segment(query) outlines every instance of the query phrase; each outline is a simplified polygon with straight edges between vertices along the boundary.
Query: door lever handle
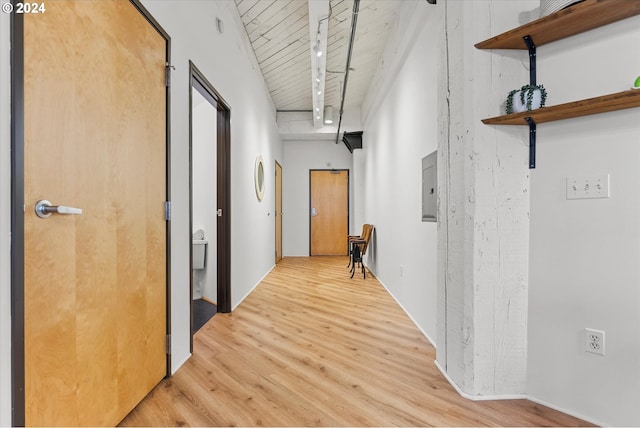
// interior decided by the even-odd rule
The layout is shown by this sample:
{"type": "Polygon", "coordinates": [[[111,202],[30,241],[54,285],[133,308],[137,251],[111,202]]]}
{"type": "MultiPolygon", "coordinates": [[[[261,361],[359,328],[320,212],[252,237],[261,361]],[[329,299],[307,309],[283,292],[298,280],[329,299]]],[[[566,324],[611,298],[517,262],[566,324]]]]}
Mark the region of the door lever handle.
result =
{"type": "Polygon", "coordinates": [[[76,215],[80,215],[84,212],[82,209],[73,207],[58,205],[60,206],[56,206],[52,205],[49,201],[45,200],[41,200],[36,203],[35,207],[35,213],[41,218],[48,218],[52,213],[65,214],[76,215]]]}

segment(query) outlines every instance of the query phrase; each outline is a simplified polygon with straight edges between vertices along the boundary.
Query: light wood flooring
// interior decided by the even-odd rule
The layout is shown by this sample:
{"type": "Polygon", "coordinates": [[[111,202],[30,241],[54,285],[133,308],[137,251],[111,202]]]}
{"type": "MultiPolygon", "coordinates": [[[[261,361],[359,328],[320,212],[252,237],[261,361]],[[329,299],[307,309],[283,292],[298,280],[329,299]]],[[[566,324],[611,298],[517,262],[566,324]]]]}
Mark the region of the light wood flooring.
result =
{"type": "Polygon", "coordinates": [[[435,366],[435,349],[373,276],[349,278],[346,257],[284,258],[232,314],[218,314],[194,335],[194,355],[170,378],[163,380],[123,422],[122,426],[563,426],[585,426],[585,422],[526,400],[472,402],[458,395],[435,366]]]}

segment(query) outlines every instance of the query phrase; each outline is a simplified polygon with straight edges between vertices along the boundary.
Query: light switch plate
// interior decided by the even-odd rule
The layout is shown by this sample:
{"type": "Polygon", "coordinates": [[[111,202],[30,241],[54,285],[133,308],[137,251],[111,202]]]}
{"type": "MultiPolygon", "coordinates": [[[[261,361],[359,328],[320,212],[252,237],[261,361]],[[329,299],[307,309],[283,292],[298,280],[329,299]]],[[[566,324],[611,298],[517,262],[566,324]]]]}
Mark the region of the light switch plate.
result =
{"type": "Polygon", "coordinates": [[[596,175],[575,177],[567,177],[566,184],[566,194],[567,199],[578,199],[601,198],[610,198],[610,183],[609,174],[600,174],[596,175]]]}

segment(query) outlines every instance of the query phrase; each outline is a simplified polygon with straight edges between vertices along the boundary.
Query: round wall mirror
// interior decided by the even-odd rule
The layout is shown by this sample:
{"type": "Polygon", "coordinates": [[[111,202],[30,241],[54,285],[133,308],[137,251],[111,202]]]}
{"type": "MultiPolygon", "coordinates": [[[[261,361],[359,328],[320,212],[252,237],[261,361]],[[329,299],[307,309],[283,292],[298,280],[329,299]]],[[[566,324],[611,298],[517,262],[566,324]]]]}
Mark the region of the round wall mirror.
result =
{"type": "Polygon", "coordinates": [[[264,167],[263,160],[260,154],[256,159],[254,172],[255,186],[256,195],[258,200],[262,201],[264,194],[264,167]]]}

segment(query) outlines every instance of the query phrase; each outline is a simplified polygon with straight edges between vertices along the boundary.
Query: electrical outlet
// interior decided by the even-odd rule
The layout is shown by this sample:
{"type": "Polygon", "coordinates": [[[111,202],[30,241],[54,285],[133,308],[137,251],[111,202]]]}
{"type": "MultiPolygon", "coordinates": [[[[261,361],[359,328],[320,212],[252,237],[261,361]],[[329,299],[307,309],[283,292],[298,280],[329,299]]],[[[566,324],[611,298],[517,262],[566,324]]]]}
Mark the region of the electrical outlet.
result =
{"type": "Polygon", "coordinates": [[[604,331],[595,330],[587,328],[585,328],[585,351],[588,352],[600,355],[605,355],[605,335],[604,331]]]}
{"type": "Polygon", "coordinates": [[[566,182],[566,198],[571,199],[605,198],[610,198],[610,185],[609,174],[602,174],[598,175],[577,177],[567,177],[566,182]]]}

